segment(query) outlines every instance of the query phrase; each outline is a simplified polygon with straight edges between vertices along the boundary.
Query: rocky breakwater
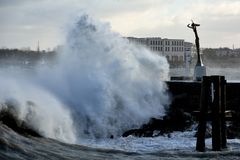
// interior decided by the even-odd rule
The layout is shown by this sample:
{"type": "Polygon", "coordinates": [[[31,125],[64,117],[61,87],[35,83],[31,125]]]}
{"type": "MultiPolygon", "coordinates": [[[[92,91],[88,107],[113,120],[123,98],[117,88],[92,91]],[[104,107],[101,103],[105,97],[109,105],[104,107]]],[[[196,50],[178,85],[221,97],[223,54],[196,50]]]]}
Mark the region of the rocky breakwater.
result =
{"type": "MultiPolygon", "coordinates": [[[[200,82],[190,82],[172,81],[167,82],[169,92],[172,102],[169,107],[166,114],[163,118],[151,118],[147,124],[143,124],[140,128],[128,130],[129,131],[124,132],[122,136],[125,137],[130,135],[142,137],[152,137],[156,136],[170,133],[174,131],[184,131],[190,129],[192,125],[197,123],[196,118],[193,114],[194,111],[198,111],[200,102],[201,84],[200,82]]],[[[227,138],[240,138],[240,125],[239,121],[240,117],[240,96],[239,92],[240,88],[240,83],[227,83],[226,96],[226,109],[232,111],[233,115],[232,120],[228,122],[227,131],[227,138]]],[[[209,137],[211,136],[211,127],[206,135],[209,137]]]]}

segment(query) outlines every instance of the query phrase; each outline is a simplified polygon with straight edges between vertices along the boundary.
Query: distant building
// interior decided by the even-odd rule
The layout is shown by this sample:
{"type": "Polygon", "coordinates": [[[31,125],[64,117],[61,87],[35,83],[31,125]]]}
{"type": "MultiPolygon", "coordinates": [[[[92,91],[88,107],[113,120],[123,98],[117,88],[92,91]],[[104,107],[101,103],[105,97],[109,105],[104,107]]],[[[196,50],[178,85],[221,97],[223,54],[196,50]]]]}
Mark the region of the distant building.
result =
{"type": "Polygon", "coordinates": [[[193,44],[188,42],[186,42],[182,39],[169,39],[165,38],[163,39],[159,37],[151,37],[143,38],[127,37],[127,39],[131,42],[139,45],[143,45],[150,49],[151,51],[155,52],[160,55],[166,56],[167,60],[171,63],[169,64],[183,64],[187,61],[191,60],[191,59],[193,52],[193,44]]]}

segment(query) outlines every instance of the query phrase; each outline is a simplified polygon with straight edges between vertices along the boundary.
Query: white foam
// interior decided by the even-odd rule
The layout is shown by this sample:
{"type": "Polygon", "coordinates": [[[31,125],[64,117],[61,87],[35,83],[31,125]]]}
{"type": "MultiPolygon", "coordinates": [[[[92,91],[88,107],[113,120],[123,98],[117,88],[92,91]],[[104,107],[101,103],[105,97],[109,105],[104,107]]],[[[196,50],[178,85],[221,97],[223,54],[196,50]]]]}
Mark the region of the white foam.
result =
{"type": "Polygon", "coordinates": [[[18,106],[22,117],[26,119],[29,107],[25,105],[27,101],[32,101],[35,105],[33,109],[34,116],[26,120],[33,126],[42,132],[47,137],[61,139],[67,142],[81,143],[81,139],[87,138],[101,138],[121,135],[125,130],[139,126],[148,121],[150,117],[159,117],[164,115],[165,109],[169,102],[166,92],[166,84],[162,81],[168,78],[168,64],[165,58],[158,56],[143,48],[136,47],[130,44],[127,39],[121,37],[119,34],[111,32],[110,27],[105,24],[92,19],[88,15],[83,15],[73,24],[68,35],[64,49],[59,58],[57,64],[51,67],[41,65],[36,70],[35,74],[27,76],[21,76],[14,74],[7,77],[11,80],[5,80],[6,72],[3,71],[0,81],[0,88],[4,88],[1,101],[4,102],[4,97],[8,96],[18,102],[18,106]]]}

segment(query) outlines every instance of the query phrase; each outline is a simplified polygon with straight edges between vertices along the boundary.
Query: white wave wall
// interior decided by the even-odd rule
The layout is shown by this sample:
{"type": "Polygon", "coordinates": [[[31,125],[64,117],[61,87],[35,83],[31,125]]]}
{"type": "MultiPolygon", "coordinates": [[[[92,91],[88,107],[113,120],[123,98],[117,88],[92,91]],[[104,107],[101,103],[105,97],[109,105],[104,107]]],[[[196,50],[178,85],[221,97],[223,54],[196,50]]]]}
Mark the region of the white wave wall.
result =
{"type": "MultiPolygon", "coordinates": [[[[169,67],[166,59],[147,50],[129,43],[127,39],[123,38],[118,34],[111,31],[109,25],[100,22],[91,18],[87,15],[82,15],[72,26],[66,39],[66,43],[56,65],[50,68],[41,66],[37,70],[37,75],[27,79],[30,80],[35,93],[30,92],[26,92],[21,96],[11,94],[19,101],[27,101],[28,99],[34,102],[39,109],[34,115],[39,118],[38,123],[44,120],[42,113],[37,113],[46,109],[49,113],[44,116],[47,120],[49,115],[56,119],[53,126],[63,127],[66,135],[64,140],[61,136],[56,136],[55,138],[71,142],[78,143],[84,138],[106,138],[112,136],[120,136],[125,130],[137,127],[148,121],[152,117],[162,117],[165,113],[165,108],[169,103],[169,99],[166,92],[167,88],[164,82],[168,76],[169,67]]],[[[36,122],[33,127],[38,128],[39,124],[36,122]]],[[[51,132],[55,132],[54,127],[51,132]]],[[[14,84],[17,86],[22,84],[14,84]]]]}
{"type": "Polygon", "coordinates": [[[27,75],[23,78],[23,76],[19,75],[16,78],[16,74],[9,73],[5,73],[1,72],[0,87],[0,111],[6,110],[13,115],[19,123],[24,122],[31,128],[38,132],[41,135],[45,137],[52,138],[67,142],[72,143],[76,142],[76,138],[70,111],[61,103],[59,101],[56,97],[40,86],[35,84],[30,77],[28,79],[25,79],[27,75]]]}

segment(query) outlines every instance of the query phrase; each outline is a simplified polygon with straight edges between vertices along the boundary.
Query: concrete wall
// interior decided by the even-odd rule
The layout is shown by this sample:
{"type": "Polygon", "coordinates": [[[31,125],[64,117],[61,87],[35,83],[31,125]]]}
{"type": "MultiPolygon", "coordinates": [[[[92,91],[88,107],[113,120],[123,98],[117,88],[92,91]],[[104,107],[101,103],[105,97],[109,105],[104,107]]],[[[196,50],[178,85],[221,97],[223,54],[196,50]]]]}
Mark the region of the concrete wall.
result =
{"type": "MultiPolygon", "coordinates": [[[[172,103],[170,107],[179,108],[183,109],[186,113],[187,112],[191,113],[192,111],[199,110],[200,97],[201,87],[201,83],[199,82],[188,82],[168,81],[167,84],[169,89],[169,93],[172,98],[172,103]]],[[[227,83],[226,94],[226,104],[227,110],[233,110],[237,112],[240,112],[240,83],[227,83]]]]}

